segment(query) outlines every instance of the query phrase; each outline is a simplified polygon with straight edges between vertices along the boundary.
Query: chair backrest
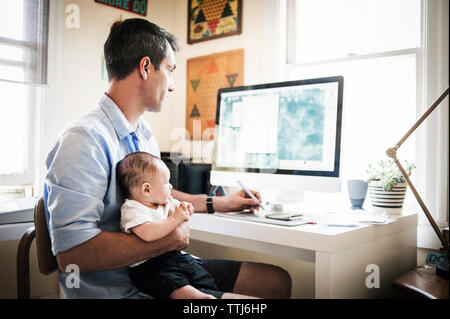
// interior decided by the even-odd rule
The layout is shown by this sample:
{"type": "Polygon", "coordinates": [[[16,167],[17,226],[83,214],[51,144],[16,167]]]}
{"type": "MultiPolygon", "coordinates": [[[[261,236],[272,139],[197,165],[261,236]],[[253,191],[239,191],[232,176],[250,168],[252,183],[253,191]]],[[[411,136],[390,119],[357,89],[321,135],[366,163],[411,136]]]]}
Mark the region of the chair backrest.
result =
{"type": "Polygon", "coordinates": [[[52,273],[57,270],[58,270],[58,266],[56,258],[53,254],[51,248],[51,241],[48,229],[43,198],[41,197],[35,206],[34,213],[34,219],[38,260],[39,269],[41,273],[47,275],[52,273]]]}

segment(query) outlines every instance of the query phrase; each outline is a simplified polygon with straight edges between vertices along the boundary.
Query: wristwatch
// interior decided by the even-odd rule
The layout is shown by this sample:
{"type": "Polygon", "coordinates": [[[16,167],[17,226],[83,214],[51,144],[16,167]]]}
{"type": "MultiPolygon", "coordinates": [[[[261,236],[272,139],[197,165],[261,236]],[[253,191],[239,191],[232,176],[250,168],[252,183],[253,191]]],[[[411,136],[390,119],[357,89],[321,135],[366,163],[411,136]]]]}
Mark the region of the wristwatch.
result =
{"type": "Polygon", "coordinates": [[[206,199],[206,203],[207,213],[209,214],[213,214],[214,212],[212,197],[208,196],[206,199]]]}

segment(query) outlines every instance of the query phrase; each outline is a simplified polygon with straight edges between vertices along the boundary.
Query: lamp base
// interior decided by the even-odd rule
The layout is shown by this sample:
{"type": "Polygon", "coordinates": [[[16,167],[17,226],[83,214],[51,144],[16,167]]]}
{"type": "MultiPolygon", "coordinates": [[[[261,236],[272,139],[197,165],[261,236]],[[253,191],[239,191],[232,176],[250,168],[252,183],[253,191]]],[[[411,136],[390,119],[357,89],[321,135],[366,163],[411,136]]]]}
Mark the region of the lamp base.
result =
{"type": "Polygon", "coordinates": [[[440,247],[440,253],[444,256],[441,256],[445,258],[438,258],[438,259],[435,265],[436,267],[436,274],[446,279],[449,279],[449,254],[448,245],[446,245],[440,247]]]}
{"type": "Polygon", "coordinates": [[[449,263],[448,259],[446,259],[442,261],[438,261],[436,264],[436,274],[446,279],[449,279],[449,263]]]}

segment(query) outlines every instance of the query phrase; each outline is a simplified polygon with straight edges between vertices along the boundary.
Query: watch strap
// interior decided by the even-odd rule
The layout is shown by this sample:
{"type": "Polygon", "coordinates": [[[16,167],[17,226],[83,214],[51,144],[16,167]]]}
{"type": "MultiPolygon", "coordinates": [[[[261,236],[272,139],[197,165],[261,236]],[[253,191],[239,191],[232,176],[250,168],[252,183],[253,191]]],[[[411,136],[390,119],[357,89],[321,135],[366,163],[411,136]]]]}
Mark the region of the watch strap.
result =
{"type": "Polygon", "coordinates": [[[206,205],[207,213],[209,214],[213,214],[214,212],[213,204],[212,199],[212,197],[208,196],[206,199],[206,205]]]}

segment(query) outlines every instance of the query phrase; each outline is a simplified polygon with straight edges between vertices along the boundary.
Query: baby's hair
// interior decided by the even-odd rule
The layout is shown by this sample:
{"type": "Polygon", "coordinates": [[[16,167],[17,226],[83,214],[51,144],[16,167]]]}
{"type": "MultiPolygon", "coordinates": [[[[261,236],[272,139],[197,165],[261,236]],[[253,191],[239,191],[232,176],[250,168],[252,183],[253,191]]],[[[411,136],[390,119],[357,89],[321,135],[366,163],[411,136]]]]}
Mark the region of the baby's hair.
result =
{"type": "Polygon", "coordinates": [[[132,189],[140,185],[144,182],[144,174],[150,170],[152,174],[157,171],[161,164],[165,164],[162,160],[157,157],[145,152],[137,152],[133,153],[130,153],[117,163],[116,170],[117,176],[116,178],[121,189],[125,197],[128,198],[130,197],[132,189]]]}

